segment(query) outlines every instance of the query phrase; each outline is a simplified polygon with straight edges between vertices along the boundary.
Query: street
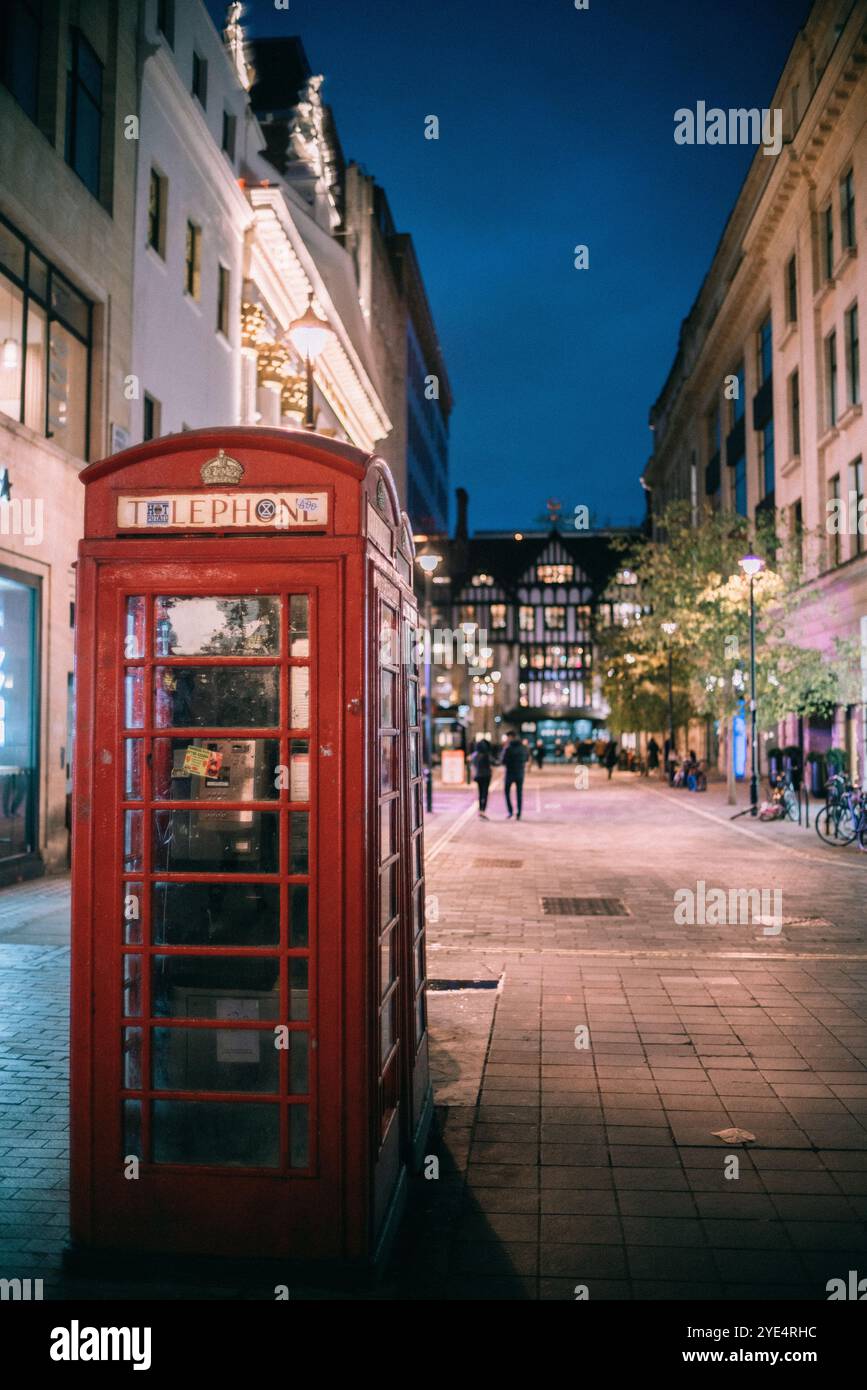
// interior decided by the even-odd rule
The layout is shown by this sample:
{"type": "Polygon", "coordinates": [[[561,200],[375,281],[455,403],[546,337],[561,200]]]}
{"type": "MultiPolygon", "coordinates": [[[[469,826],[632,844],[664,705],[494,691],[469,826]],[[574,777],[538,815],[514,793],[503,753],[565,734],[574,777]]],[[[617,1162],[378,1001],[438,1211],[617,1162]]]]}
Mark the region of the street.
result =
{"type": "MultiPolygon", "coordinates": [[[[494,780],[487,823],[476,818],[473,790],[435,788],[434,815],[427,820],[428,966],[433,1080],[440,1131],[423,1174],[413,1179],[408,1216],[389,1270],[368,1298],[492,1299],[826,1299],[828,1281],[867,1274],[867,954],[863,903],[867,862],[856,849],[826,850],[811,828],[730,819],[721,786],[697,796],[623,773],[591,769],[589,789],[577,790],[573,770],[550,767],[527,776],[522,821],[506,821],[501,785],[494,780]],[[675,893],[705,888],[782,891],[782,921],[675,922],[675,893]],[[755,1137],[716,1137],[732,1127],[755,1137]]],[[[44,1278],[46,1296],[105,1297],[106,1287],[61,1275],[65,1206],[66,882],[44,880],[4,892],[0,900],[0,1065],[2,1104],[0,1265],[4,1276],[44,1278]]],[[[203,1287],[165,1280],[150,1290],[141,1282],[111,1283],[113,1297],[273,1297],[259,1287],[203,1287]]],[[[303,1287],[293,1297],[333,1297],[335,1292],[303,1287]]]]}

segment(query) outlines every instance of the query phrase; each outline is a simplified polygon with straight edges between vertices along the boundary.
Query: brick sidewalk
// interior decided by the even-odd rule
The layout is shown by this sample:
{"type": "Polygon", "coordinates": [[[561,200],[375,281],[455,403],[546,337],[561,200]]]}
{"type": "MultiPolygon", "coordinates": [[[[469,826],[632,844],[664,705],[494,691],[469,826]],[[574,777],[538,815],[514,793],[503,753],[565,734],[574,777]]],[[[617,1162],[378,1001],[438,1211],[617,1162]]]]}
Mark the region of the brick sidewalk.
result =
{"type": "MultiPolygon", "coordinates": [[[[866,865],[854,852],[824,850],[812,830],[734,821],[718,790],[695,797],[617,773],[610,784],[594,768],[589,791],[576,791],[569,771],[551,768],[527,778],[523,821],[504,821],[502,793],[494,786],[490,822],[462,818],[473,792],[437,789],[428,834],[428,886],[440,919],[429,927],[428,973],[433,980],[499,980],[499,990],[430,991],[433,1066],[441,1127],[439,1180],[414,1179],[413,1200],[393,1268],[369,1298],[567,1298],[585,1284],[591,1298],[824,1298],[828,1279],[867,1272],[867,935],[863,908],[866,865]],[[709,886],[782,888],[785,925],[779,936],[765,936],[761,925],[677,926],[673,919],[674,892],[702,878],[709,886]],[[542,898],[619,898],[625,916],[548,916],[542,898]],[[745,1147],[721,1142],[711,1132],[730,1125],[752,1131],[757,1141],[745,1147]],[[728,1154],[741,1161],[738,1179],[723,1176],[728,1154]],[[589,1027],[589,1049],[575,1049],[575,1029],[589,1027]]],[[[58,1273],[66,1226],[66,999],[68,956],[62,941],[66,887],[44,882],[0,893],[0,1275],[46,1279],[46,1296],[270,1298],[268,1289],[72,1282],[58,1273]]],[[[293,1289],[293,1297],[334,1297],[318,1289],[293,1289]]]]}

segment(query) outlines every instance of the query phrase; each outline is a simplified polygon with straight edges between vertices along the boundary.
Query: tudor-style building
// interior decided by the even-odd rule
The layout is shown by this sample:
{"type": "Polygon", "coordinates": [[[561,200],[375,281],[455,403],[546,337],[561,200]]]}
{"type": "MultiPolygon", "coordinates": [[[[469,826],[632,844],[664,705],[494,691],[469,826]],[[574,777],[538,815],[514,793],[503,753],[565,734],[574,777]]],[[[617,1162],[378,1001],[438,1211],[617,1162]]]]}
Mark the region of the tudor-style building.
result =
{"type": "Polygon", "coordinates": [[[443,557],[432,585],[433,706],[442,742],[449,742],[454,723],[465,725],[471,738],[484,733],[495,738],[507,727],[515,727],[532,742],[541,737],[547,745],[592,739],[604,731],[607,712],[596,671],[596,636],[601,626],[633,618],[638,611],[634,574],[625,569],[614,540],[638,534],[627,530],[567,531],[554,525],[545,531],[477,532],[470,537],[467,528],[467,493],[457,489],[457,523],[454,538],[434,537],[419,539],[419,552],[431,551],[443,557]],[[463,632],[467,645],[454,637],[463,632]]]}

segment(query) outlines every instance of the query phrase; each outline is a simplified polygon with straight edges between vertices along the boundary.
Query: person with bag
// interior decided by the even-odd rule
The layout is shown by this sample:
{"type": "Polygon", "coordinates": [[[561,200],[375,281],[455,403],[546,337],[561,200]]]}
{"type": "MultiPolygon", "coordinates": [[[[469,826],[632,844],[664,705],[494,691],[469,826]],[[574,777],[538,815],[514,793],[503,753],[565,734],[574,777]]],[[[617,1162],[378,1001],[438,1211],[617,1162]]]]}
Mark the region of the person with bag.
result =
{"type": "Polygon", "coordinates": [[[473,778],[478,786],[479,818],[488,819],[486,812],[488,795],[492,773],[493,762],[491,745],[486,738],[482,738],[477,741],[470,758],[471,765],[473,769],[473,778]]]}

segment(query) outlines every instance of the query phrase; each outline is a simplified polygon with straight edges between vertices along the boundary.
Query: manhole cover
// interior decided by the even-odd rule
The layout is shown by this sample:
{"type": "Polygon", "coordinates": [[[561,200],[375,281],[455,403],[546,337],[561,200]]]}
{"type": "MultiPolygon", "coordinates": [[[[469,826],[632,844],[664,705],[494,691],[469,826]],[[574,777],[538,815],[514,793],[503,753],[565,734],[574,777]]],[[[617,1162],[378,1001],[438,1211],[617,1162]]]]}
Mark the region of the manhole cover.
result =
{"type": "Polygon", "coordinates": [[[473,864],[473,868],[492,869],[518,869],[523,867],[523,861],[511,859],[487,858],[477,858],[473,864]]]}
{"type": "Polygon", "coordinates": [[[630,915],[622,900],[616,898],[594,897],[579,898],[575,897],[546,897],[541,899],[544,914],[549,915],[574,916],[580,917],[591,916],[605,916],[614,917],[630,915]]]}
{"type": "Polygon", "coordinates": [[[500,981],[496,979],[486,980],[452,980],[440,979],[427,981],[427,989],[437,991],[482,990],[497,989],[500,981]]]}

